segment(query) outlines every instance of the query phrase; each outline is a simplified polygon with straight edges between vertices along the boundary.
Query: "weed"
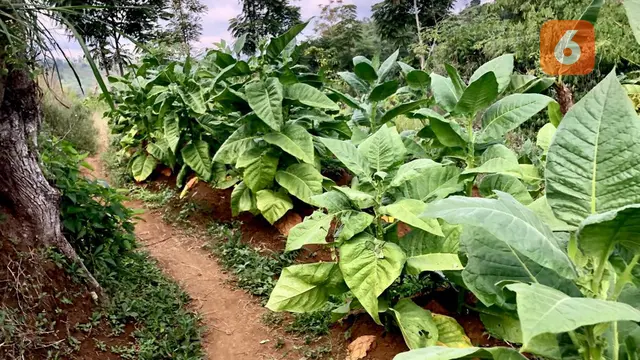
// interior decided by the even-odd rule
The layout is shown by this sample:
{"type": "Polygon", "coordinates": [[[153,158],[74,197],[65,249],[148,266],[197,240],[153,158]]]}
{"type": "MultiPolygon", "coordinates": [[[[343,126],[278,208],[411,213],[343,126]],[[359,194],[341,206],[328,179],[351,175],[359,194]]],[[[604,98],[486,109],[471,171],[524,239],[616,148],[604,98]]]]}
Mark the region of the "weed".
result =
{"type": "MultiPolygon", "coordinates": [[[[122,188],[133,182],[133,178],[130,172],[127,170],[128,166],[128,162],[121,153],[119,153],[116,146],[112,143],[101,156],[103,167],[107,172],[112,185],[118,188],[122,188]]],[[[112,137],[113,139],[118,137],[112,137]]]]}
{"type": "Polygon", "coordinates": [[[436,283],[432,279],[428,273],[424,273],[419,275],[411,275],[405,274],[395,280],[394,282],[387,291],[390,297],[395,298],[401,298],[410,297],[415,295],[429,292],[435,288],[436,283]]]}
{"type": "Polygon", "coordinates": [[[276,343],[274,344],[274,348],[277,349],[281,349],[285,346],[285,342],[283,338],[279,337],[276,339],[276,343]]]}
{"type": "Polygon", "coordinates": [[[139,187],[136,187],[131,190],[130,195],[133,199],[136,199],[142,201],[151,209],[156,209],[164,207],[168,205],[171,200],[175,198],[176,192],[169,188],[165,188],[159,191],[151,191],[147,189],[139,187]]]}
{"type": "Polygon", "coordinates": [[[263,324],[273,327],[281,325],[284,319],[284,314],[282,313],[270,311],[269,310],[262,314],[261,321],[262,319],[263,324]]]}
{"type": "Polygon", "coordinates": [[[331,311],[314,311],[316,312],[302,313],[297,313],[293,314],[294,321],[286,327],[286,331],[289,332],[301,334],[308,334],[318,336],[329,334],[329,328],[332,322],[331,319],[331,311]]]}
{"type": "Polygon", "coordinates": [[[219,262],[225,269],[233,273],[238,286],[243,289],[254,295],[264,297],[268,296],[271,292],[276,282],[274,277],[280,273],[283,268],[292,264],[297,255],[297,252],[283,253],[274,253],[269,255],[265,255],[245,244],[241,242],[239,230],[233,225],[229,227],[221,226],[214,226],[209,229],[209,234],[213,233],[216,239],[213,240],[210,247],[217,256],[219,262]],[[227,238],[227,242],[220,242],[214,241],[221,238],[227,238]]]}

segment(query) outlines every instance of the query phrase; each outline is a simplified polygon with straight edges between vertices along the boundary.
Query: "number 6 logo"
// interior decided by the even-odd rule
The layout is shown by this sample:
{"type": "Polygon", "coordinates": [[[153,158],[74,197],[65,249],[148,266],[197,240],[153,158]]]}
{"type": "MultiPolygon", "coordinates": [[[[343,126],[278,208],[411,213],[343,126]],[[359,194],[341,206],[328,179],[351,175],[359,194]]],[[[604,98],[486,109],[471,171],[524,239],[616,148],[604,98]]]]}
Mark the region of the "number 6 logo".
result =
{"type": "Polygon", "coordinates": [[[540,36],[541,63],[542,69],[547,75],[586,75],[593,71],[595,64],[595,30],[592,24],[586,21],[577,21],[555,20],[545,23],[541,29],[540,36]]]}

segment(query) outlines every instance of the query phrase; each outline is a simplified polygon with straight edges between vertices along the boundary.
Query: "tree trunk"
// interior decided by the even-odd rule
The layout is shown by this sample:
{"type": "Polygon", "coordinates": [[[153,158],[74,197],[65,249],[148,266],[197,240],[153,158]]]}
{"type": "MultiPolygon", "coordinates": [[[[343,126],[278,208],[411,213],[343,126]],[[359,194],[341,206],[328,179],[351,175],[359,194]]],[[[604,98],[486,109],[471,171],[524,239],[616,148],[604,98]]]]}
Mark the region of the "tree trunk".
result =
{"type": "Polygon", "coordinates": [[[417,33],[419,42],[420,50],[420,55],[419,55],[421,71],[425,69],[425,57],[423,53],[425,51],[424,49],[424,45],[421,32],[421,26],[419,18],[419,8],[417,2],[417,0],[414,0],[415,22],[416,20],[417,33]]]}
{"type": "Polygon", "coordinates": [[[62,233],[59,206],[59,193],[45,179],[38,162],[37,137],[42,118],[39,103],[39,88],[27,70],[14,68],[10,65],[5,67],[0,58],[0,70],[6,70],[5,75],[0,77],[0,196],[22,221],[22,229],[14,232],[24,237],[20,240],[31,246],[52,246],[58,248],[65,256],[81,265],[88,277],[89,285],[102,296],[102,288],[88,271],[71,245],[62,233]]]}

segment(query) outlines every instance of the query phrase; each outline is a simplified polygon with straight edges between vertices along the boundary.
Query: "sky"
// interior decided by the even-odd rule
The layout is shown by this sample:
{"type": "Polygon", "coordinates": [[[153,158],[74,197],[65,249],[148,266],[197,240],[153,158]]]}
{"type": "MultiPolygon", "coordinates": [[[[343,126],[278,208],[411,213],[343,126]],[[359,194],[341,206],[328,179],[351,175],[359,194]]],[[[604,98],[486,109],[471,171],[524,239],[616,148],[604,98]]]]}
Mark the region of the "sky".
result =
{"type": "MultiPolygon", "coordinates": [[[[238,0],[202,0],[200,1],[208,7],[208,12],[202,16],[203,31],[199,41],[195,46],[198,48],[203,48],[212,47],[212,44],[218,42],[223,39],[229,42],[234,39],[228,31],[228,21],[239,14],[241,10],[238,0]]],[[[320,14],[319,5],[328,4],[329,0],[291,0],[291,4],[301,8],[301,16],[304,21],[320,14]]],[[[74,57],[82,56],[82,52],[78,44],[74,41],[69,41],[62,30],[56,30],[57,37],[66,53],[74,57]]],[[[343,4],[356,4],[358,11],[359,18],[371,17],[371,6],[382,0],[343,0],[343,4]]],[[[454,7],[457,12],[465,6],[470,0],[456,0],[454,7]]]]}

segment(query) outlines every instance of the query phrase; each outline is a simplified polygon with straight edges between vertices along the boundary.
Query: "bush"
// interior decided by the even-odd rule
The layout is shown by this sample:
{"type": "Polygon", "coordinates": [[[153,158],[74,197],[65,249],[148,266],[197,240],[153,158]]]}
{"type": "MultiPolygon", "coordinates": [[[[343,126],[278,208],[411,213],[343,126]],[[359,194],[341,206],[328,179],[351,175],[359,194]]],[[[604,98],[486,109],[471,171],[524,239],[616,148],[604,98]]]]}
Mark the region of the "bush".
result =
{"type": "Polygon", "coordinates": [[[45,94],[41,105],[43,114],[43,131],[42,135],[49,138],[54,137],[67,141],[73,145],[73,147],[79,151],[95,154],[98,148],[98,132],[93,123],[92,114],[90,109],[76,99],[70,101],[66,101],[64,105],[59,101],[54,98],[52,94],[45,94]]]}

